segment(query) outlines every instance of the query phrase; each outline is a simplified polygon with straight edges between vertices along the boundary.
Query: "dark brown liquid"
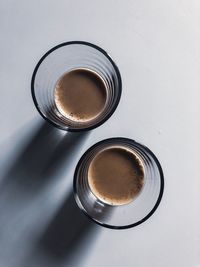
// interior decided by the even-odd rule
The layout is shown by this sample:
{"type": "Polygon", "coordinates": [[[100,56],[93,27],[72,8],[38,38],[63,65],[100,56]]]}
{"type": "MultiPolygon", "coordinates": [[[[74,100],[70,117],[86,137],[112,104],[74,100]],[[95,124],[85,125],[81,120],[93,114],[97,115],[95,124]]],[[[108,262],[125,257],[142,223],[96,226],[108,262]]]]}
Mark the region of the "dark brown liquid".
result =
{"type": "Polygon", "coordinates": [[[82,122],[90,120],[94,118],[100,114],[104,108],[106,101],[106,87],[103,80],[99,75],[92,71],[85,69],[75,69],[63,75],[59,80],[56,85],[55,92],[55,102],[57,107],[61,114],[73,120],[82,122]]]}
{"type": "Polygon", "coordinates": [[[89,167],[88,175],[88,179],[89,185],[92,191],[96,197],[109,204],[114,205],[119,205],[126,204],[132,201],[140,192],[143,186],[144,180],[144,169],[141,162],[137,156],[130,151],[125,149],[121,147],[114,147],[102,151],[93,159],[89,167]]]}

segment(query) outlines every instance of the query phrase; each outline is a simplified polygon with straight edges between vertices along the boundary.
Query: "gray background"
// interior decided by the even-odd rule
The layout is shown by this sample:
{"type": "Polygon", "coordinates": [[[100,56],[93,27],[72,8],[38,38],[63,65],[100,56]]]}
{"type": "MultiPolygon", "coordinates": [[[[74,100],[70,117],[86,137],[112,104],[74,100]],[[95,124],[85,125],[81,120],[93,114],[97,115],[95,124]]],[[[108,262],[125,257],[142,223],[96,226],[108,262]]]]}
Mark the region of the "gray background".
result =
{"type": "Polygon", "coordinates": [[[84,0],[63,1],[41,0],[30,1],[0,0],[0,7],[0,152],[0,267],[46,267],[75,266],[100,267],[104,266],[149,267],[200,267],[199,190],[200,185],[198,151],[200,147],[199,134],[200,130],[199,121],[200,51],[200,2],[196,0],[131,0],[127,1],[109,0],[94,1],[84,0]],[[113,136],[127,136],[149,146],[161,161],[165,175],[165,189],[164,196],[158,210],[147,222],[135,228],[122,231],[109,230],[93,224],[79,212],[74,203],[71,192],[72,187],[73,171],[79,157],[88,147],[100,140],[113,136]],[[40,57],[51,47],[68,40],[85,40],[101,46],[113,57],[120,69],[123,81],[123,94],[117,110],[109,121],[97,129],[84,135],[67,133],[52,128],[40,118],[32,102],[30,91],[30,84],[32,72],[40,57]]]}

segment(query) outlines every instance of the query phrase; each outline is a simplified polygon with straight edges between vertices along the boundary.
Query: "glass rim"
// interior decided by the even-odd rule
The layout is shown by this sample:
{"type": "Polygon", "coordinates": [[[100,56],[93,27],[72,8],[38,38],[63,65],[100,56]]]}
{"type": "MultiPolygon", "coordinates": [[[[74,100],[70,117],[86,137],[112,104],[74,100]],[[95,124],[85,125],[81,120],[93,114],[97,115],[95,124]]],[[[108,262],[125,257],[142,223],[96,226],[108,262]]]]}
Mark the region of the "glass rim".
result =
{"type": "Polygon", "coordinates": [[[106,228],[117,230],[120,230],[132,228],[137,226],[141,224],[150,218],[154,213],[157,209],[161,201],[164,191],[164,174],[160,163],[158,159],[152,151],[146,146],[133,140],[134,139],[123,137],[111,137],[113,138],[108,138],[100,141],[96,143],[87,149],[81,157],[78,162],[75,169],[73,183],[73,189],[75,201],[80,210],[90,219],[97,224],[106,228]],[[140,220],[134,223],[126,225],[120,226],[110,225],[99,221],[94,218],[88,214],[80,203],[77,191],[76,183],[78,178],[78,172],[82,163],[83,160],[87,154],[100,145],[109,141],[125,141],[133,143],[135,143],[148,152],[152,157],[155,162],[155,163],[158,168],[160,180],[160,188],[158,197],[153,207],[146,216],[145,216],[140,220]]]}
{"type": "Polygon", "coordinates": [[[117,65],[111,57],[105,50],[98,46],[92,43],[85,41],[75,40],[77,41],[69,41],[61,43],[53,47],[46,52],[40,59],[36,65],[33,72],[31,80],[31,92],[32,98],[36,108],[39,113],[47,122],[56,127],[62,130],[64,130],[70,132],[79,132],[91,130],[96,128],[100,126],[105,122],[112,116],[116,109],[118,105],[121,98],[122,90],[122,82],[121,75],[119,69],[117,65]],[[60,48],[65,46],[72,45],[76,45],[76,44],[88,46],[93,48],[99,51],[100,52],[109,60],[113,67],[116,73],[118,82],[119,82],[118,88],[119,90],[116,101],[112,109],[102,120],[95,124],[87,127],[83,128],[76,129],[68,127],[67,129],[64,128],[57,123],[50,120],[41,110],[38,104],[38,102],[35,95],[35,78],[39,68],[42,63],[51,53],[60,48]]]}

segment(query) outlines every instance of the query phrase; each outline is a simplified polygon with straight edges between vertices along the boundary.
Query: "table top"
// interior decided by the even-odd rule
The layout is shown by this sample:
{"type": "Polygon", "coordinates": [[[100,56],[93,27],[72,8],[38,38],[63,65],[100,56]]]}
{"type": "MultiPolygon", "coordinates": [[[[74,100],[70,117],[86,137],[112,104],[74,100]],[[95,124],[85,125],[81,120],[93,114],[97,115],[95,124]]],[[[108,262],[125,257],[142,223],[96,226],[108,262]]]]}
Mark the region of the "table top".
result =
{"type": "Polygon", "coordinates": [[[198,148],[200,148],[199,134],[200,128],[198,116],[200,112],[199,108],[200,62],[199,52],[200,42],[199,26],[200,22],[200,2],[195,0],[133,1],[97,1],[63,1],[51,1],[43,0],[27,1],[1,0],[0,5],[0,28],[1,32],[0,53],[1,62],[0,67],[0,119],[1,123],[0,144],[0,266],[9,267],[51,267],[70,266],[97,267],[108,266],[167,267],[171,266],[182,267],[200,267],[199,195],[200,181],[198,177],[198,148]],[[73,173],[78,160],[85,150],[98,141],[110,137],[128,137],[148,146],[158,157],[163,167],[165,178],[165,191],[159,208],[145,223],[127,230],[109,230],[91,222],[79,211],[74,202],[72,192],[73,173]],[[100,46],[110,54],[118,66],[122,75],[123,91],[120,103],[114,115],[105,123],[97,129],[83,134],[75,133],[66,133],[51,126],[42,119],[34,107],[30,91],[30,83],[33,70],[39,59],[47,50],[60,43],[71,40],[82,40],[94,43],[100,46]]]}

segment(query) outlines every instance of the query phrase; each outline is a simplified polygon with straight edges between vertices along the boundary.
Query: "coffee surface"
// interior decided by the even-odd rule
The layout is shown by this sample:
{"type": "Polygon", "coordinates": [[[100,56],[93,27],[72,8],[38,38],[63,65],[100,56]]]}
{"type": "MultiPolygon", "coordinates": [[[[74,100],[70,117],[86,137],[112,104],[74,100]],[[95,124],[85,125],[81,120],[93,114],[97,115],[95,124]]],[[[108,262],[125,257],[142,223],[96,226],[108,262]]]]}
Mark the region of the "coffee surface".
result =
{"type": "Polygon", "coordinates": [[[111,205],[121,205],[126,204],[132,201],[140,192],[143,186],[144,180],[144,169],[142,164],[139,158],[135,154],[128,150],[124,148],[118,147],[113,147],[102,151],[94,157],[89,167],[88,174],[88,180],[91,190],[96,197],[105,202],[111,205]]]}
{"type": "Polygon", "coordinates": [[[61,114],[69,118],[69,119],[82,122],[90,120],[94,118],[100,114],[104,108],[106,101],[106,88],[105,84],[103,80],[99,75],[92,71],[87,69],[83,69],[79,68],[71,71],[64,74],[58,81],[55,88],[55,102],[58,109],[61,114]]]}

